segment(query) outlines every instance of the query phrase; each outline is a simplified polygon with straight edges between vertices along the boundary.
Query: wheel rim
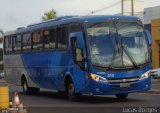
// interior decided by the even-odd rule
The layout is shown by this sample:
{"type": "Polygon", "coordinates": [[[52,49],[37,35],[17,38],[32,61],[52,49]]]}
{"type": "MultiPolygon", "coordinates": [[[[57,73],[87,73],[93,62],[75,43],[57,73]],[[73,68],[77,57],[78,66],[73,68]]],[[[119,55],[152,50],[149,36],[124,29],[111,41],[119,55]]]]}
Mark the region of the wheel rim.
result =
{"type": "Polygon", "coordinates": [[[25,81],[23,85],[24,92],[27,92],[27,85],[25,81]]]}
{"type": "Polygon", "coordinates": [[[70,83],[68,89],[69,96],[72,96],[74,93],[75,88],[74,87],[73,83],[70,83]]]}

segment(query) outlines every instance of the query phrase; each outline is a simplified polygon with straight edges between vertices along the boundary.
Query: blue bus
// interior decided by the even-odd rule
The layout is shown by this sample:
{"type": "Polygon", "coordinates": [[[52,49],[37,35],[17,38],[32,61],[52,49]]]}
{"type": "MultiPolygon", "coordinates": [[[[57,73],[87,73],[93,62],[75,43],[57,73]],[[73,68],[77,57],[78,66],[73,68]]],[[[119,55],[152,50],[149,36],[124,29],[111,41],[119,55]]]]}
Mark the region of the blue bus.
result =
{"type": "Polygon", "coordinates": [[[24,94],[34,94],[39,92],[40,88],[52,89],[61,92],[65,92],[70,100],[77,100],[82,94],[99,95],[116,95],[117,98],[126,99],[129,93],[140,92],[150,90],[151,86],[151,78],[149,74],[150,73],[151,65],[149,53],[149,33],[145,32],[143,25],[140,19],[136,17],[126,16],[67,16],[65,17],[60,17],[52,20],[30,25],[26,27],[18,28],[17,30],[5,33],[4,38],[4,61],[5,79],[10,83],[22,86],[24,94]]]}

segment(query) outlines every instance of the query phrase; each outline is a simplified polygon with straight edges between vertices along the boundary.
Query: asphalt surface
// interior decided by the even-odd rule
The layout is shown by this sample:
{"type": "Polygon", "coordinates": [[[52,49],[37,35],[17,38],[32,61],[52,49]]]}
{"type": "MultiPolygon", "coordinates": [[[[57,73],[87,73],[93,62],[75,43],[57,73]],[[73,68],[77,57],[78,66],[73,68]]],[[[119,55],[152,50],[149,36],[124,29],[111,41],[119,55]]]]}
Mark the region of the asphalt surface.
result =
{"type": "Polygon", "coordinates": [[[160,90],[160,78],[156,78],[158,79],[152,79],[152,90],[160,90]]]}
{"type": "MultiPolygon", "coordinates": [[[[15,90],[19,92],[19,97],[21,102],[26,106],[29,113],[99,113],[97,112],[102,113],[100,112],[106,113],[107,110],[107,113],[127,113],[132,112],[134,111],[129,111],[127,112],[128,107],[132,109],[128,109],[130,110],[135,109],[138,113],[144,112],[145,109],[145,113],[149,113],[151,112],[147,109],[153,109],[154,113],[160,112],[160,94],[139,93],[136,93],[130,94],[126,100],[119,100],[113,96],[83,96],[80,101],[76,102],[72,102],[67,99],[64,94],[60,94],[54,91],[45,90],[41,90],[40,94],[38,95],[25,95],[22,93],[22,89],[21,87],[10,84],[7,83],[9,87],[10,93],[10,100],[13,100],[15,90]],[[147,108],[143,108],[144,107],[145,107],[147,108]],[[141,110],[142,107],[143,109],[141,110]]],[[[159,84],[158,84],[160,80],[154,80],[153,85],[152,83],[153,88],[151,89],[155,89],[159,88],[159,84]]],[[[0,80],[1,83],[5,81],[1,80],[0,80]]]]}

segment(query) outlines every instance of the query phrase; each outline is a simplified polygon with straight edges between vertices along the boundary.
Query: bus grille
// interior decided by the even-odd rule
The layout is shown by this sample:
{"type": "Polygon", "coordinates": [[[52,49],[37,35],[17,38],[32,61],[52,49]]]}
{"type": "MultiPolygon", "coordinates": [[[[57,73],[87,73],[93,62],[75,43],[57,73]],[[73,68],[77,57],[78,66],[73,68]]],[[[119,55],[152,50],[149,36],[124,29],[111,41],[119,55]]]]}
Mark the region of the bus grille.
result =
{"type": "Polygon", "coordinates": [[[111,83],[122,83],[135,82],[139,80],[139,78],[137,76],[136,78],[132,78],[118,79],[108,79],[108,82],[111,83]]]}
{"type": "Polygon", "coordinates": [[[122,91],[133,90],[137,88],[137,84],[131,84],[130,87],[124,87],[116,86],[112,86],[112,90],[117,90],[122,91]]]}

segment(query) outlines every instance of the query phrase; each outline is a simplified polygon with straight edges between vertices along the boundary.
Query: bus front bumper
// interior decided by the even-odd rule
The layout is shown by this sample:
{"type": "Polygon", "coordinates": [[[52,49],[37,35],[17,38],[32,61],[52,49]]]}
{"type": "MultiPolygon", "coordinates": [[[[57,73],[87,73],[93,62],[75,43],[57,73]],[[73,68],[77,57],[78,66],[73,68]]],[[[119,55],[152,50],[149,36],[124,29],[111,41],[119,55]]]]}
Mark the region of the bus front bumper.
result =
{"type": "Polygon", "coordinates": [[[108,83],[98,82],[92,79],[89,80],[85,88],[82,92],[84,92],[88,94],[97,95],[106,95],[119,94],[128,93],[141,92],[146,91],[151,89],[151,77],[146,78],[141,80],[135,81],[137,82],[121,83],[108,83]]]}

